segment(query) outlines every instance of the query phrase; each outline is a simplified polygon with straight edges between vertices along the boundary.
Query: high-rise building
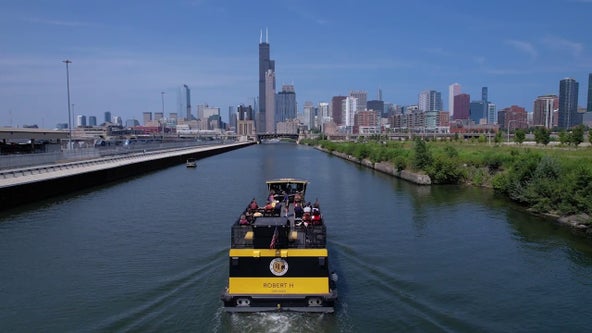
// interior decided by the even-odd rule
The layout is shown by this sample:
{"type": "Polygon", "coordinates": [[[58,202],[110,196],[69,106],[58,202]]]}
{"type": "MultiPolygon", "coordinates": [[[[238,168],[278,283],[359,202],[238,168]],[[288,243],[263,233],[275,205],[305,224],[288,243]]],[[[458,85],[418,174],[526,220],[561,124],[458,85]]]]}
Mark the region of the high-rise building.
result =
{"type": "Polygon", "coordinates": [[[419,110],[424,112],[429,111],[442,111],[442,102],[441,93],[437,91],[431,90],[425,90],[420,93],[418,102],[419,110]]]}
{"type": "Polygon", "coordinates": [[[104,114],[104,122],[107,123],[112,123],[112,121],[111,112],[107,111],[104,114]]]}
{"type": "Polygon", "coordinates": [[[587,105],[587,112],[592,112],[592,73],[590,73],[589,76],[588,86],[587,105]]]}
{"type": "Polygon", "coordinates": [[[88,119],[88,125],[92,127],[97,126],[97,120],[96,116],[89,116],[88,119]]]}
{"type": "Polygon", "coordinates": [[[275,78],[275,73],[273,70],[269,69],[266,74],[265,85],[265,114],[264,112],[265,120],[265,132],[270,133],[275,133],[275,78]]]}
{"type": "Polygon", "coordinates": [[[372,110],[377,112],[379,117],[385,117],[384,105],[384,101],[380,100],[371,100],[367,102],[366,110],[372,110]]]}
{"type": "Polygon", "coordinates": [[[468,120],[470,115],[470,95],[462,93],[453,97],[454,103],[453,108],[454,106],[453,112],[451,112],[451,117],[452,115],[454,120],[468,120]]]}
{"type": "Polygon", "coordinates": [[[295,90],[293,85],[283,85],[282,90],[276,94],[275,107],[275,122],[283,122],[290,119],[295,119],[297,111],[296,97],[295,90]]]}
{"type": "Polygon", "coordinates": [[[475,123],[476,124],[480,124],[482,119],[486,118],[484,111],[485,106],[482,100],[478,100],[480,101],[474,101],[470,102],[469,119],[475,123]]]}
{"type": "MultiPolygon", "coordinates": [[[[354,97],[357,99],[356,110],[354,111],[364,111],[367,105],[367,92],[365,91],[351,91],[349,95],[349,96],[354,97]]],[[[353,125],[353,117],[352,119],[352,127],[353,125]]]]}
{"type": "Polygon", "coordinates": [[[496,104],[489,102],[488,102],[487,106],[488,110],[487,115],[487,123],[490,124],[497,124],[498,120],[497,116],[498,116],[497,112],[496,111],[496,104]]]}
{"type": "Polygon", "coordinates": [[[145,126],[151,123],[152,123],[152,112],[143,112],[143,125],[145,126]]]}
{"type": "Polygon", "coordinates": [[[553,128],[557,124],[554,124],[553,117],[554,113],[558,108],[559,99],[557,95],[544,95],[542,96],[538,96],[534,102],[533,113],[533,126],[542,126],[549,129],[553,128]]]}
{"type": "Polygon", "coordinates": [[[86,127],[86,116],[84,115],[77,115],[76,118],[76,127],[86,127]]]}
{"type": "Polygon", "coordinates": [[[354,124],[354,118],[355,114],[358,109],[357,102],[358,104],[358,98],[351,96],[347,96],[343,101],[342,107],[343,113],[342,125],[346,125],[345,126],[349,133],[351,133],[351,130],[354,124]]]}
{"type": "Polygon", "coordinates": [[[577,81],[571,78],[566,78],[560,81],[559,96],[559,120],[558,127],[562,129],[569,129],[582,123],[581,114],[578,113],[578,91],[579,85],[577,81]]]}
{"type": "Polygon", "coordinates": [[[510,131],[520,128],[524,129],[528,128],[528,115],[524,107],[513,105],[511,107],[505,108],[498,112],[499,124],[501,127],[510,131]]]}
{"type": "Polygon", "coordinates": [[[178,89],[177,97],[178,101],[178,115],[185,115],[185,120],[193,120],[194,118],[191,113],[191,92],[189,87],[185,84],[178,89]]]}
{"type": "Polygon", "coordinates": [[[329,107],[329,103],[324,102],[320,102],[318,105],[318,112],[319,124],[323,124],[329,121],[331,117],[330,118],[329,107]]]}
{"type": "Polygon", "coordinates": [[[331,104],[331,108],[330,112],[334,122],[338,126],[343,124],[343,101],[348,97],[346,96],[333,96],[332,99],[331,104]]]}
{"type": "Polygon", "coordinates": [[[460,84],[456,83],[454,83],[449,86],[448,106],[450,114],[451,119],[453,118],[454,112],[454,97],[460,94],[461,94],[461,88],[460,84]]]}
{"type": "MultiPolygon", "coordinates": [[[[267,86],[268,85],[266,81],[272,77],[275,79],[275,74],[271,75],[269,72],[275,73],[275,61],[270,59],[270,45],[268,41],[268,33],[266,28],[266,38],[264,43],[262,32],[260,33],[259,52],[259,107],[256,127],[257,125],[257,132],[264,133],[269,130],[265,128],[267,121],[266,112],[268,108],[273,107],[273,105],[267,105],[270,100],[267,96],[268,91],[267,86]]],[[[274,89],[275,91],[275,82],[273,82],[274,89]]]]}
{"type": "Polygon", "coordinates": [[[307,129],[312,129],[314,125],[314,114],[315,116],[314,104],[310,101],[305,101],[303,107],[303,117],[302,121],[305,126],[309,128],[307,129]]]}

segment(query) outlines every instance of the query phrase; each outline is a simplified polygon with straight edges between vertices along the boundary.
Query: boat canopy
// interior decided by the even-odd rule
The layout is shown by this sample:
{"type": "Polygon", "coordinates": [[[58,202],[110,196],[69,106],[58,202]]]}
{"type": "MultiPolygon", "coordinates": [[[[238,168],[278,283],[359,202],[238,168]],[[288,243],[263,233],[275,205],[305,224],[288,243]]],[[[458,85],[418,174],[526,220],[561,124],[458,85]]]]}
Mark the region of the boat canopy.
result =
{"type": "Polygon", "coordinates": [[[269,192],[274,191],[276,195],[280,194],[284,191],[290,195],[296,194],[294,193],[299,192],[304,196],[308,182],[309,181],[290,178],[281,178],[267,181],[268,190],[269,192]]]}

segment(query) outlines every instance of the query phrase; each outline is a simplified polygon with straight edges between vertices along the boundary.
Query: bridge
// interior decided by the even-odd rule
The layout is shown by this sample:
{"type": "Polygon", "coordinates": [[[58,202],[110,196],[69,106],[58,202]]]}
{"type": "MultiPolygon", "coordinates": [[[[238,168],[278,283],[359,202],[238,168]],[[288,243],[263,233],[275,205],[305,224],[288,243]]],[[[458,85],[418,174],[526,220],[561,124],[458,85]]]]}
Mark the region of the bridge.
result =
{"type": "Polygon", "coordinates": [[[259,141],[269,139],[282,139],[280,138],[290,139],[296,141],[303,137],[298,134],[284,133],[258,133],[257,136],[257,141],[259,141]]]}

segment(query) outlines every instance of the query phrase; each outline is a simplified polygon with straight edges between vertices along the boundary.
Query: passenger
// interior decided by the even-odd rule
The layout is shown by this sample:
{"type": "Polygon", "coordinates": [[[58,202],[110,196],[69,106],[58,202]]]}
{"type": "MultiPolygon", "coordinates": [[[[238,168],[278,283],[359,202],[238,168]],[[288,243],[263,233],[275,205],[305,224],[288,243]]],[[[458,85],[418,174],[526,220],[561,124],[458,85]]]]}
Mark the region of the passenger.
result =
{"type": "Polygon", "coordinates": [[[254,197],[249,205],[249,210],[254,211],[256,211],[258,209],[258,205],[254,197]]]}
{"type": "Polygon", "coordinates": [[[320,209],[320,205],[317,197],[313,205],[313,209],[314,208],[320,209]]]}
{"type": "Polygon", "coordinates": [[[295,203],[294,210],[294,214],[295,218],[302,218],[304,212],[303,209],[300,204],[295,203]]]}
{"type": "Polygon", "coordinates": [[[322,224],[322,218],[320,213],[318,209],[316,211],[314,207],[311,220],[313,225],[318,225],[322,224]]]}
{"type": "Polygon", "coordinates": [[[275,201],[275,191],[273,190],[271,190],[268,198],[268,201],[272,202],[275,201]]]}
{"type": "Polygon", "coordinates": [[[239,224],[242,225],[246,225],[250,224],[245,214],[242,214],[239,220],[239,224]]]}
{"type": "Polygon", "coordinates": [[[294,196],[294,202],[297,203],[301,203],[303,199],[302,196],[301,192],[297,191],[295,195],[294,196]]]}
{"type": "Polygon", "coordinates": [[[303,211],[306,215],[306,213],[310,214],[312,210],[311,205],[310,207],[310,203],[308,203],[308,204],[304,206],[303,211]]]}

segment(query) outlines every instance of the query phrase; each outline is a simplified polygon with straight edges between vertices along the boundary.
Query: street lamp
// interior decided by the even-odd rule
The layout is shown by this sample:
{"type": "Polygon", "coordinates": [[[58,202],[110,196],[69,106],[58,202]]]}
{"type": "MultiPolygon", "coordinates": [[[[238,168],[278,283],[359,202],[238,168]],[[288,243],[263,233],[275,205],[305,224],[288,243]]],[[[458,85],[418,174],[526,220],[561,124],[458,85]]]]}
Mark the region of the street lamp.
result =
{"type": "Polygon", "coordinates": [[[72,128],[71,115],[71,111],[70,106],[71,108],[70,99],[69,78],[69,64],[73,62],[67,59],[62,62],[66,64],[67,80],[67,91],[68,111],[68,122],[69,134],[68,149],[72,149],[72,141],[71,143],[72,137],[72,128]]]}
{"type": "Polygon", "coordinates": [[[162,143],[164,143],[165,129],[165,121],[164,104],[164,96],[165,92],[161,92],[162,110],[162,119],[161,117],[162,125],[162,143]]]}
{"type": "Polygon", "coordinates": [[[524,121],[519,119],[513,119],[508,121],[507,132],[507,141],[509,144],[510,140],[510,124],[513,122],[520,122],[524,123],[524,121]]]}

